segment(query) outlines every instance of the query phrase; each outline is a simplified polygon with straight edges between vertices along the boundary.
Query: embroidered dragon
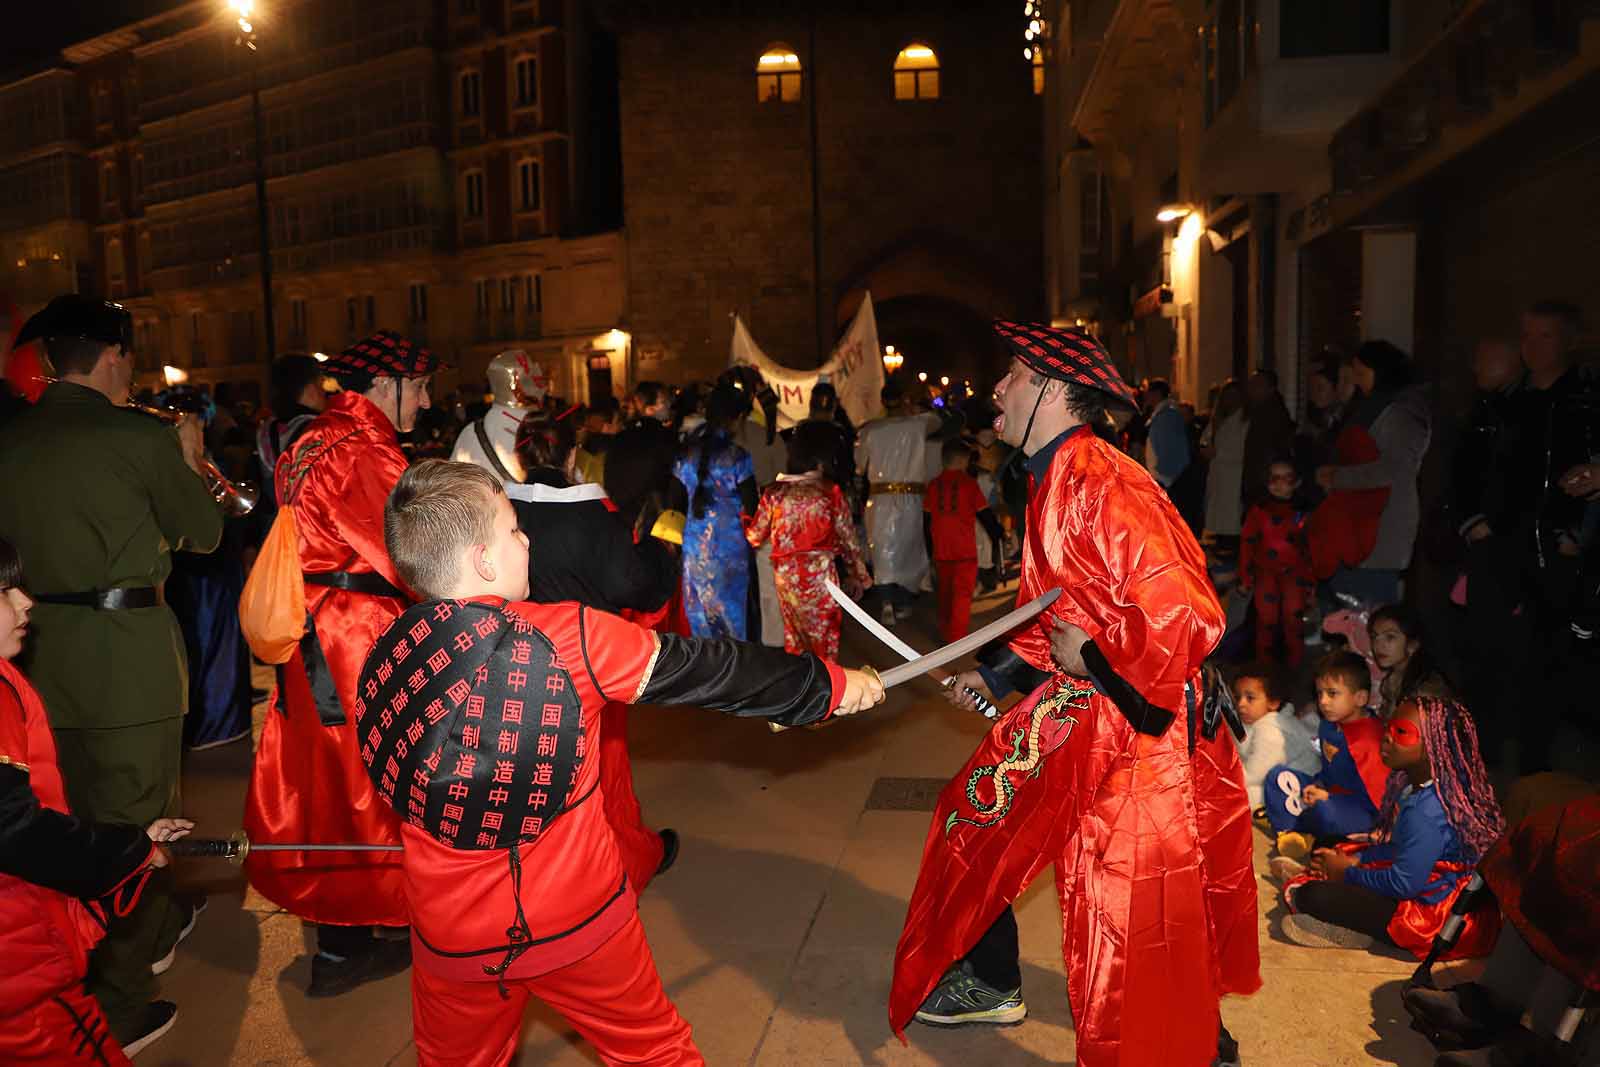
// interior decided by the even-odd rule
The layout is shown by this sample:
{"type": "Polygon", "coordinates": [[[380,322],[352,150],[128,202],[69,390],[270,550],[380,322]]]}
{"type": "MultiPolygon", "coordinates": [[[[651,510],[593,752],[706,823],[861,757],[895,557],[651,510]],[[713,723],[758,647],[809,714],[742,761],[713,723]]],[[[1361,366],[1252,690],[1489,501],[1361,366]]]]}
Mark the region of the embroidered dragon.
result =
{"type": "Polygon", "coordinates": [[[959,823],[985,828],[997,825],[1009,814],[1017,789],[1011,775],[1037,777],[1044,759],[1068,740],[1079,720],[1070,711],[1087,711],[1089,697],[1097,692],[1093,685],[1065,675],[1055,692],[1039,700],[1032,710],[1025,725],[1019,725],[1011,735],[1011,754],[1000,763],[975,768],[966,784],[966,796],[977,817],[972,819],[952,810],[946,821],[944,832],[948,835],[959,823]],[[994,802],[985,806],[978,794],[978,785],[986,779],[992,780],[994,802]]]}

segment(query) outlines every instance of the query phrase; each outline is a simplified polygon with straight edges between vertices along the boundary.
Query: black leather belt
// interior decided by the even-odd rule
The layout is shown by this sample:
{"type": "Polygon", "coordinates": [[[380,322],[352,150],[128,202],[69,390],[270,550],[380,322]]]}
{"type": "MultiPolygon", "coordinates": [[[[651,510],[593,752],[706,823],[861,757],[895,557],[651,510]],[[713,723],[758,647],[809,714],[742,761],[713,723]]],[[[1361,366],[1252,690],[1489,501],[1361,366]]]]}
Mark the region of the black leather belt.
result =
{"type": "Polygon", "coordinates": [[[126,610],[153,607],[165,602],[158,587],[146,586],[71,593],[47,594],[32,594],[31,598],[38,602],[49,604],[89,607],[97,610],[126,610]]]}
{"type": "Polygon", "coordinates": [[[406,593],[390,584],[382,575],[375,572],[355,573],[344,571],[305,573],[303,578],[308,584],[329,587],[345,591],[401,599],[409,599],[406,593]]]}

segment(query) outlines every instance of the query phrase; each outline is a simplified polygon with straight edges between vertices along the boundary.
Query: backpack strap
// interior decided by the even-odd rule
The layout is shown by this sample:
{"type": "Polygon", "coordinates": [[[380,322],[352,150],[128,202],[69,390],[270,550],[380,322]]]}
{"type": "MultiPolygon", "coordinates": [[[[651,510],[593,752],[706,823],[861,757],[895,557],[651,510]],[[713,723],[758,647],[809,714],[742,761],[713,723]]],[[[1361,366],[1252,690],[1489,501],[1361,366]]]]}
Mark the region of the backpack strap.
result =
{"type": "Polygon", "coordinates": [[[486,426],[486,416],[474,422],[474,430],[478,441],[489,462],[496,473],[504,483],[515,485],[518,481],[506,467],[489,438],[486,426]]]}

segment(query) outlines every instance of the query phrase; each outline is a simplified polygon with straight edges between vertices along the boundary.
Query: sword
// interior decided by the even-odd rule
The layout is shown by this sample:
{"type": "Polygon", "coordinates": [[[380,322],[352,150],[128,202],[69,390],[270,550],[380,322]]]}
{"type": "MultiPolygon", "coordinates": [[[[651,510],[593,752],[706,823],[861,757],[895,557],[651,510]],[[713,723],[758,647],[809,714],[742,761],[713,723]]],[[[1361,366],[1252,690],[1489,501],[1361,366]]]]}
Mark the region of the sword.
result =
{"type": "MultiPolygon", "coordinates": [[[[832,581],[825,579],[825,585],[831,597],[853,618],[879,640],[908,663],[919,658],[920,653],[875,619],[832,581]]],[[[970,687],[964,687],[964,691],[975,701],[977,708],[986,718],[995,719],[1000,714],[997,706],[970,687]]],[[[942,676],[942,672],[935,672],[929,675],[944,688],[953,688],[955,681],[955,676],[942,676]]]]}
{"type": "MultiPolygon", "coordinates": [[[[1038,615],[1055,602],[1062,592],[1060,587],[1049,591],[967,636],[927,654],[879,673],[880,681],[886,690],[911,679],[928,673],[973,651],[1038,615]]],[[[774,732],[781,732],[790,728],[768,721],[768,727],[774,732]]]]}
{"type": "Polygon", "coordinates": [[[161,843],[173,856],[219,858],[239,864],[252,852],[403,852],[402,845],[359,843],[252,843],[242,829],[226,838],[184,838],[161,843]]]}

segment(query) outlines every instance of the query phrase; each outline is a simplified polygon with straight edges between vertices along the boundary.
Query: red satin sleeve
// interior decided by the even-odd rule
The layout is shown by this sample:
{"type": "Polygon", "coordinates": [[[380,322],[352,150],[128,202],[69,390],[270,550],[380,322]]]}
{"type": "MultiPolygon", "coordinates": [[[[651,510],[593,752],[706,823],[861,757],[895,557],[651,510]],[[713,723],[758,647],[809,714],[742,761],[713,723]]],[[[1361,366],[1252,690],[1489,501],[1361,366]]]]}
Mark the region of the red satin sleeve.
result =
{"type": "Polygon", "coordinates": [[[397,449],[350,449],[330,457],[329,462],[347,462],[358,456],[362,465],[344,473],[340,507],[330,509],[330,516],[340,538],[373,570],[400,589],[405,587],[388,555],[384,535],[384,511],[388,496],[406,468],[404,457],[397,449]]]}

